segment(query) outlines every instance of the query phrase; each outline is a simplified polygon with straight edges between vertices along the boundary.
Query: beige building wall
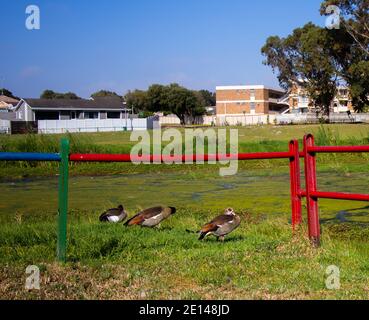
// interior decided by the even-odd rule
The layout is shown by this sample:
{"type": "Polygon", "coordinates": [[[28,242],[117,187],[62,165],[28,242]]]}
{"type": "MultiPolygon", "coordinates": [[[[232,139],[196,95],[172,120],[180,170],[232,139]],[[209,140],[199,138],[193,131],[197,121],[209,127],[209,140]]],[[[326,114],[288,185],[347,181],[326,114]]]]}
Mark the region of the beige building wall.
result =
{"type": "Polygon", "coordinates": [[[217,115],[232,115],[257,114],[261,115],[270,113],[272,108],[272,113],[278,113],[279,108],[282,109],[288,106],[278,105],[278,99],[284,95],[283,91],[276,90],[267,88],[261,85],[256,85],[254,86],[228,86],[222,87],[220,86],[216,88],[217,111],[217,115]]]}

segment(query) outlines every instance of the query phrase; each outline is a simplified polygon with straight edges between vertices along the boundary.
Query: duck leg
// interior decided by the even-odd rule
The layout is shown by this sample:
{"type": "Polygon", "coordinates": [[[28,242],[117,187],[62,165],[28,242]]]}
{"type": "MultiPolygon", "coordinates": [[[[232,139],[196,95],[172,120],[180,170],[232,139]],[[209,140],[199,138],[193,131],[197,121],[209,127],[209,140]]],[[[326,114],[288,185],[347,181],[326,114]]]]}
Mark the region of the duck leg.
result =
{"type": "Polygon", "coordinates": [[[225,236],[220,236],[219,238],[218,236],[218,241],[222,242],[223,244],[225,240],[225,236]]]}

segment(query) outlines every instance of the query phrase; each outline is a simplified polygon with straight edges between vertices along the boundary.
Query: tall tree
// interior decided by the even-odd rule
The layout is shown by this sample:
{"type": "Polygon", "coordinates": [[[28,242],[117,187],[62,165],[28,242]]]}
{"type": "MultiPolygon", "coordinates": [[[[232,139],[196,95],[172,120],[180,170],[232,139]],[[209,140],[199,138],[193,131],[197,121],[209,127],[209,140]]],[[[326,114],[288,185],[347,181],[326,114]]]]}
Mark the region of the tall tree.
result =
{"type": "Polygon", "coordinates": [[[189,90],[176,84],[171,84],[168,88],[168,92],[167,101],[169,110],[179,117],[181,121],[181,124],[185,124],[187,120],[193,123],[195,117],[203,115],[205,113],[205,109],[201,102],[198,98],[194,91],[189,90]]]}
{"type": "Polygon", "coordinates": [[[336,72],[345,83],[349,86],[354,107],[358,111],[363,111],[369,108],[369,0],[325,0],[321,6],[321,15],[330,15],[329,7],[333,5],[339,8],[340,17],[338,29],[334,28],[328,31],[329,35],[333,39],[332,44],[329,48],[329,53],[335,62],[336,72]]]}
{"type": "Polygon", "coordinates": [[[199,99],[201,99],[204,106],[206,107],[215,106],[216,104],[216,94],[207,90],[199,90],[201,91],[197,91],[198,95],[199,95],[199,99]]]}
{"type": "Polygon", "coordinates": [[[331,103],[336,93],[336,85],[337,78],[335,70],[334,62],[328,53],[328,49],[332,42],[327,29],[323,29],[311,23],[307,23],[304,27],[295,29],[292,34],[285,38],[275,36],[268,38],[265,45],[262,49],[262,53],[266,58],[265,64],[271,66],[274,72],[278,72],[278,79],[281,86],[286,89],[291,89],[295,83],[306,90],[318,110],[324,114],[328,114],[331,103]]]}
{"type": "Polygon", "coordinates": [[[149,87],[149,88],[147,92],[147,97],[149,102],[148,106],[148,110],[151,111],[156,112],[161,111],[166,112],[164,111],[169,111],[168,101],[169,87],[167,86],[162,85],[158,84],[154,84],[149,87]]]}
{"type": "Polygon", "coordinates": [[[148,96],[146,91],[139,90],[135,90],[133,91],[128,91],[124,97],[125,102],[127,103],[127,107],[132,108],[137,111],[139,111],[144,112],[149,110],[149,105],[148,96]]]}
{"type": "Polygon", "coordinates": [[[336,6],[340,10],[335,14],[339,14],[340,20],[339,28],[343,27],[347,33],[351,36],[353,40],[362,51],[369,57],[369,0],[325,0],[321,5],[321,15],[329,15],[333,13],[327,9],[332,9],[332,6],[336,6]]]}

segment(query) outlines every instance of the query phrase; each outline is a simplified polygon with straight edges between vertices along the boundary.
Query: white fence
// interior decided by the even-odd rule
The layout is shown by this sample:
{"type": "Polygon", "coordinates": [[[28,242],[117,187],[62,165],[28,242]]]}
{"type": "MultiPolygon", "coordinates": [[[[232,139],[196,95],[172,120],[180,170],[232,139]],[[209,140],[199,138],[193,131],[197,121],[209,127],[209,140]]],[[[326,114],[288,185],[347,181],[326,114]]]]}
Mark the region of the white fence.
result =
{"type": "Polygon", "coordinates": [[[48,134],[57,134],[69,132],[71,133],[98,132],[105,132],[141,130],[147,130],[147,119],[111,119],[101,120],[87,119],[85,120],[42,120],[38,121],[38,132],[48,134]]]}
{"type": "Polygon", "coordinates": [[[220,126],[241,126],[262,125],[273,124],[273,123],[275,119],[275,115],[246,115],[244,116],[218,116],[216,119],[216,124],[220,126]]]}
{"type": "MultiPolygon", "coordinates": [[[[255,115],[234,116],[232,115],[198,117],[193,120],[194,124],[201,125],[234,126],[241,126],[262,125],[273,124],[278,125],[301,124],[316,124],[320,122],[319,117],[312,113],[307,114],[301,114],[255,115]]],[[[369,123],[369,114],[357,114],[353,113],[350,117],[347,113],[332,113],[329,117],[329,123],[369,123]]],[[[180,125],[180,120],[177,116],[169,116],[157,117],[160,124],[160,126],[171,125],[180,125]]]]}
{"type": "Polygon", "coordinates": [[[9,134],[11,131],[11,122],[8,120],[1,120],[0,118],[0,134],[9,134]]]}
{"type": "Polygon", "coordinates": [[[316,115],[312,114],[286,114],[282,115],[276,115],[274,123],[278,125],[297,124],[310,124],[319,123],[319,119],[316,115]]]}

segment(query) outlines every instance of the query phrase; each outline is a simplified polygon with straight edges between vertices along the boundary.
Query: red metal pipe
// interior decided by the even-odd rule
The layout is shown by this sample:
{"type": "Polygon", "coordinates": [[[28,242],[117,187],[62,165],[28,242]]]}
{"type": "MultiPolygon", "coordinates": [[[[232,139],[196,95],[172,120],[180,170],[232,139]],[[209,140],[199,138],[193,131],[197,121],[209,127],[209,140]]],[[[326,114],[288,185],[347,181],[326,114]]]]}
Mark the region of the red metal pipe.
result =
{"type": "Polygon", "coordinates": [[[362,201],[369,201],[369,195],[359,194],[342,193],[334,192],[326,192],[314,191],[316,192],[311,192],[311,197],[330,199],[343,200],[362,201]]]}
{"type": "Polygon", "coordinates": [[[314,146],[308,148],[308,152],[311,153],[365,153],[369,152],[369,146],[314,146]]]}
{"type": "Polygon", "coordinates": [[[198,160],[205,161],[217,161],[240,160],[238,161],[247,160],[276,159],[287,159],[293,156],[290,152],[273,152],[269,153],[251,153],[228,155],[203,155],[199,156],[195,155],[169,156],[157,156],[149,155],[151,156],[133,157],[128,154],[119,155],[107,154],[70,154],[70,161],[77,162],[146,162],[150,163],[157,162],[163,162],[168,163],[173,162],[177,163],[194,162],[198,160]]]}
{"type": "Polygon", "coordinates": [[[314,147],[314,137],[311,135],[306,135],[304,138],[305,167],[306,192],[307,200],[308,220],[309,236],[314,246],[318,247],[320,244],[320,225],[318,207],[318,198],[312,196],[312,192],[313,193],[317,191],[316,163],[316,155],[308,152],[308,149],[314,147]]]}
{"type": "MultiPolygon", "coordinates": [[[[369,195],[361,194],[344,193],[334,192],[326,192],[316,191],[310,193],[312,197],[319,198],[331,199],[342,200],[363,201],[369,201],[369,195]]],[[[301,197],[306,197],[306,191],[302,189],[299,193],[300,198],[301,197]]]]}
{"type": "Polygon", "coordinates": [[[296,226],[302,224],[302,205],[301,198],[299,195],[301,187],[300,165],[299,150],[299,145],[297,140],[290,141],[289,147],[290,153],[294,155],[294,156],[290,158],[290,173],[291,195],[292,217],[292,222],[293,228],[295,231],[296,226]]]}

